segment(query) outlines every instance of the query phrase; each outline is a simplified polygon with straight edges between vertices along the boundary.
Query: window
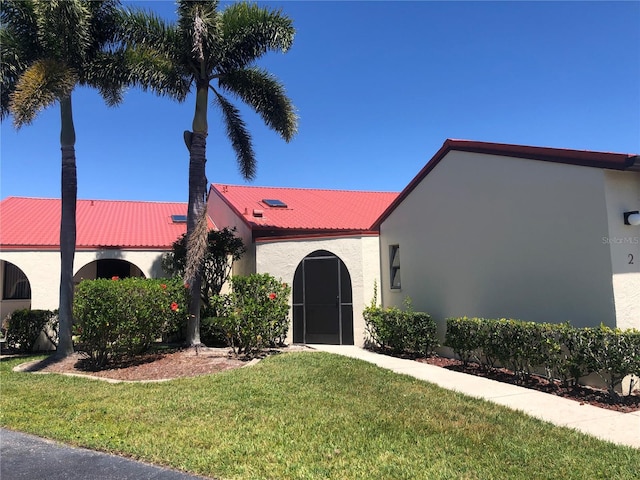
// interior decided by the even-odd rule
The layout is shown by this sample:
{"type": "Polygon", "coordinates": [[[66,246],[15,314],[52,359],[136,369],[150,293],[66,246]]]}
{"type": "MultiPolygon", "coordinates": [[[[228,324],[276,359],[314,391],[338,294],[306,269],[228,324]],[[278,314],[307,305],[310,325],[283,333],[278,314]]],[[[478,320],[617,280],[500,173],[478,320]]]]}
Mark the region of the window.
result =
{"type": "Polygon", "coordinates": [[[4,262],[4,277],[3,300],[31,299],[31,294],[30,285],[28,280],[23,271],[13,264],[8,262],[4,262]]]}
{"type": "Polygon", "coordinates": [[[390,255],[389,254],[390,262],[390,289],[401,289],[400,263],[400,256],[399,245],[392,245],[389,247],[390,255]]]}
{"type": "Polygon", "coordinates": [[[287,208],[287,204],[284,202],[278,199],[263,199],[262,202],[268,206],[270,207],[277,208],[287,208]]]}
{"type": "Polygon", "coordinates": [[[173,223],[186,223],[187,221],[187,215],[173,214],[171,216],[173,223]]]}

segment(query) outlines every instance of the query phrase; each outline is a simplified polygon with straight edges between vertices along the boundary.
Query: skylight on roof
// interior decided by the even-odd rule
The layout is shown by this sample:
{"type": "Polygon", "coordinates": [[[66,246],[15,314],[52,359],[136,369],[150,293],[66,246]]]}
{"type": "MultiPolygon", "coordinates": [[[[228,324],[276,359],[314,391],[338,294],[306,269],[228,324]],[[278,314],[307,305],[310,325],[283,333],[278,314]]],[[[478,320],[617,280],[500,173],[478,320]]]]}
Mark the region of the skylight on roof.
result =
{"type": "Polygon", "coordinates": [[[277,199],[263,199],[262,202],[268,206],[270,207],[281,208],[287,208],[287,204],[277,199]]]}
{"type": "Polygon", "coordinates": [[[186,223],[187,221],[187,215],[183,215],[173,214],[175,215],[171,215],[171,220],[172,218],[173,223],[186,223]]]}

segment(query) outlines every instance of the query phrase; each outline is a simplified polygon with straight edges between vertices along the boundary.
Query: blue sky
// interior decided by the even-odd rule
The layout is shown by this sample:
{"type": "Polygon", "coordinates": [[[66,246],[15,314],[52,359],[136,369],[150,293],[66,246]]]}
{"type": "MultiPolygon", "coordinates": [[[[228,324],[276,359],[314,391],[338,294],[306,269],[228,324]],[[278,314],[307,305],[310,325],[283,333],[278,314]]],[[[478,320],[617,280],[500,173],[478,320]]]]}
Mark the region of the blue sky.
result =
{"type": "MultiPolygon", "coordinates": [[[[259,64],[281,78],[300,115],[299,133],[291,143],[285,143],[250,110],[241,109],[253,136],[258,162],[257,176],[251,185],[389,191],[400,191],[448,138],[640,154],[640,2],[329,2],[271,1],[264,5],[281,9],[293,19],[298,32],[292,49],[286,54],[269,54],[259,64]]],[[[73,100],[80,199],[187,201],[188,154],[182,139],[183,130],[190,129],[194,105],[193,96],[181,104],[131,89],[120,107],[108,109],[95,91],[76,90],[73,100]]],[[[8,119],[1,124],[1,196],[60,197],[59,111],[56,106],[41,113],[34,123],[16,132],[8,119]]],[[[209,182],[244,185],[216,109],[210,109],[207,174],[209,182]]],[[[173,1],[137,2],[167,18],[173,18],[173,1]]]]}

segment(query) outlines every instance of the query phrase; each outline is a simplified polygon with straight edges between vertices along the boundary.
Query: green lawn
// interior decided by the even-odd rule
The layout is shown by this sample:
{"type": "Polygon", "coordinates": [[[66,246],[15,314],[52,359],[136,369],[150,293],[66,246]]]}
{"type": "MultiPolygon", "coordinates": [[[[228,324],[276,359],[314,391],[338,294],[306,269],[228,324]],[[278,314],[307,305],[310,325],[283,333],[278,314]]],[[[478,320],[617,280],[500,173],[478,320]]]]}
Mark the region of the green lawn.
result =
{"type": "Polygon", "coordinates": [[[12,372],[11,368],[24,360],[2,361],[0,375],[0,422],[1,426],[103,451],[113,452],[204,475],[228,479],[493,479],[556,479],[637,478],[640,450],[614,445],[516,413],[505,408],[457,394],[408,377],[398,375],[361,361],[323,353],[290,353],[267,358],[255,366],[197,378],[145,384],[112,384],[80,378],[12,372]]]}

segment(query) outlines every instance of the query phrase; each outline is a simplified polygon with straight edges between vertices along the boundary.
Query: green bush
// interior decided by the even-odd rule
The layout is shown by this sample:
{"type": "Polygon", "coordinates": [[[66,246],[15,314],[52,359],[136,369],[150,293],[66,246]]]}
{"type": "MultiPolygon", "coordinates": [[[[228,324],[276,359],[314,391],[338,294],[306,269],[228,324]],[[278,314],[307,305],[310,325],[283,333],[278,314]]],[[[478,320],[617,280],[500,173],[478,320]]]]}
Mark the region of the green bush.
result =
{"type": "Polygon", "coordinates": [[[230,346],[224,329],[222,326],[225,320],[218,317],[206,317],[201,319],[200,329],[201,341],[204,344],[209,347],[223,347],[230,346]]]}
{"type": "Polygon", "coordinates": [[[6,343],[10,349],[20,352],[31,352],[33,349],[41,333],[44,333],[54,346],[57,344],[57,334],[57,311],[21,309],[12,312],[7,322],[6,343]]]}
{"type": "Polygon", "coordinates": [[[401,354],[405,353],[414,355],[429,356],[438,345],[436,333],[437,326],[428,314],[421,312],[414,312],[409,301],[406,302],[406,311],[393,307],[382,308],[376,305],[376,299],[375,294],[372,304],[366,308],[363,313],[368,339],[368,343],[383,349],[387,349],[396,354],[401,354]]]}
{"type": "MultiPolygon", "coordinates": [[[[582,342],[584,346],[581,353],[586,357],[586,364],[592,367],[597,374],[606,382],[610,396],[617,396],[616,388],[628,374],[640,374],[640,331],[634,329],[623,331],[619,329],[612,329],[602,324],[596,328],[583,329],[583,335],[587,340],[582,342]]],[[[632,390],[632,385],[630,385],[629,394],[632,390]]]]}
{"type": "Polygon", "coordinates": [[[111,280],[101,279],[84,281],[79,284],[74,297],[74,317],[79,338],[78,350],[86,354],[95,368],[102,368],[110,361],[124,357],[136,355],[148,350],[152,343],[162,336],[173,333],[187,322],[187,291],[180,281],[163,279],[158,280],[139,278],[116,279],[111,280]]]}
{"type": "Polygon", "coordinates": [[[446,321],[446,328],[445,345],[450,347],[466,367],[471,362],[481,363],[482,347],[482,337],[481,332],[484,325],[484,319],[463,317],[461,318],[448,318],[446,321]]]}
{"type": "Polygon", "coordinates": [[[283,344],[289,328],[289,306],[288,301],[291,287],[268,274],[253,274],[248,276],[233,276],[232,281],[232,290],[229,294],[218,296],[215,300],[215,307],[219,315],[217,323],[224,333],[230,345],[236,354],[242,353],[249,354],[261,348],[277,346],[283,344]]]}
{"type": "Polygon", "coordinates": [[[464,363],[474,359],[490,369],[499,364],[511,368],[520,379],[527,377],[537,368],[544,368],[550,378],[559,378],[566,384],[576,384],[581,377],[595,372],[606,382],[611,395],[617,395],[615,389],[627,375],[640,373],[640,332],[632,329],[624,331],[603,326],[596,328],[573,328],[568,323],[550,324],[501,319],[461,318],[448,318],[445,345],[451,347],[464,363]]]}

